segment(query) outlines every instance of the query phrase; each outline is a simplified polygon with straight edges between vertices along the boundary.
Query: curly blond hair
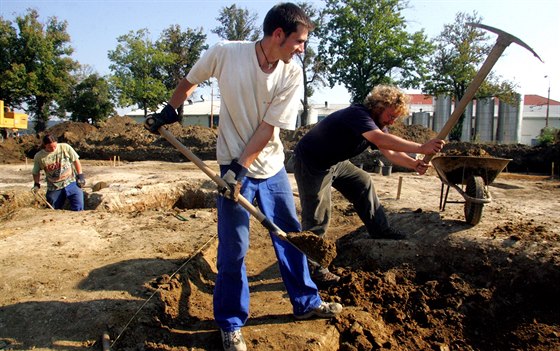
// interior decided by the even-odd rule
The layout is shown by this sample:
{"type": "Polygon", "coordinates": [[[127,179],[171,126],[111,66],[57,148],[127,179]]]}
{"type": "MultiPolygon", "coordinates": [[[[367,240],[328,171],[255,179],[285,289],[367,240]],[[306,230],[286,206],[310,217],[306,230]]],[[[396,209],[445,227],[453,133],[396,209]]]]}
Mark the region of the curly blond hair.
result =
{"type": "Polygon", "coordinates": [[[409,115],[409,106],[410,98],[395,86],[387,85],[379,85],[374,87],[365,99],[363,104],[375,115],[379,115],[387,108],[392,107],[395,109],[395,113],[400,117],[409,115]]]}

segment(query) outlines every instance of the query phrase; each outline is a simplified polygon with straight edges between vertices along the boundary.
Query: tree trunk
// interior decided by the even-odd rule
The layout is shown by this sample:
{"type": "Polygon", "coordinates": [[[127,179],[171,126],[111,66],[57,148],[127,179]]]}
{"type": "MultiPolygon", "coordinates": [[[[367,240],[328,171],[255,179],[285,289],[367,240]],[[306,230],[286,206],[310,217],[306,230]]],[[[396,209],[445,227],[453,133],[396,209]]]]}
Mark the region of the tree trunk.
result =
{"type": "Polygon", "coordinates": [[[44,132],[47,128],[47,124],[49,119],[49,107],[48,109],[49,103],[43,98],[40,97],[36,99],[35,114],[35,124],[34,128],[36,133],[44,132]]]}

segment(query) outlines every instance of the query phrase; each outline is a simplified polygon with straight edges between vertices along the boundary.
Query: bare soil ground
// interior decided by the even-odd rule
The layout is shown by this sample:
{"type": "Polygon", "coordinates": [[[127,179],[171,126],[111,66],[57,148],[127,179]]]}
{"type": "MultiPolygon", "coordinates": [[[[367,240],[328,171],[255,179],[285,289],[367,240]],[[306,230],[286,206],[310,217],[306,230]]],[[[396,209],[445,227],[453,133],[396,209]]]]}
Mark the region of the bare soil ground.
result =
{"type": "MultiPolygon", "coordinates": [[[[102,349],[101,336],[106,331],[113,350],[220,350],[220,336],[213,322],[212,305],[216,242],[215,185],[191,163],[187,162],[165,142],[123,119],[111,121],[113,127],[59,126],[58,141],[69,141],[82,156],[87,180],[85,212],[52,211],[31,194],[31,161],[25,162],[25,154],[30,158],[37,141],[20,139],[0,145],[0,307],[0,350],[63,350],[102,349]],[[121,162],[109,160],[118,154],[121,162]]],[[[474,227],[465,223],[464,204],[448,203],[444,212],[439,211],[441,182],[434,172],[426,176],[393,171],[389,177],[371,173],[392,225],[409,235],[405,241],[370,240],[352,206],[336,192],[333,221],[327,238],[336,242],[338,254],[330,268],[342,276],[341,283],[321,292],[325,300],[339,301],[346,307],[341,316],[332,320],[295,321],[278,272],[268,233],[253,220],[247,265],[251,288],[251,316],[243,332],[251,350],[560,350],[560,216],[560,182],[545,175],[503,172],[488,188],[493,200],[484,206],[481,222],[474,227]]],[[[172,131],[215,170],[218,166],[211,159],[215,131],[191,127],[172,131]]],[[[451,188],[448,200],[460,202],[464,198],[451,188]]],[[[529,154],[534,151],[510,146],[517,154],[529,154]]],[[[299,137],[294,133],[285,136],[288,145],[299,137]]],[[[293,181],[296,204],[300,201],[293,181]]]]}

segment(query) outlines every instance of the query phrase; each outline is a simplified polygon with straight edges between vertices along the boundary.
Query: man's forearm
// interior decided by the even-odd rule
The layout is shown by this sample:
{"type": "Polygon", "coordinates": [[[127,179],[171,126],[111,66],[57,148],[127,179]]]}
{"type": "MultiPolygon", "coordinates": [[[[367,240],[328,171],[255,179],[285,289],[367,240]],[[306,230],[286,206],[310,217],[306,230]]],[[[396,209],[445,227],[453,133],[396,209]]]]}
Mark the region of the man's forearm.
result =
{"type": "Polygon", "coordinates": [[[77,174],[82,174],[82,170],[81,163],[79,160],[77,160],[74,162],[74,166],[77,174]]]}
{"type": "Polygon", "coordinates": [[[183,104],[186,99],[193,93],[197,86],[197,84],[193,84],[189,82],[185,77],[179,83],[174,91],[169,103],[174,109],[176,109],[183,104]]]}
{"type": "Polygon", "coordinates": [[[411,141],[402,138],[397,136],[382,132],[381,130],[377,130],[373,131],[367,132],[363,134],[366,139],[377,146],[381,149],[392,150],[396,152],[417,153],[421,153],[421,144],[411,141]]]}
{"type": "Polygon", "coordinates": [[[415,165],[415,160],[407,154],[403,152],[396,152],[398,151],[380,149],[386,158],[393,164],[408,168],[410,169],[414,169],[415,165]]]}
{"type": "Polygon", "coordinates": [[[259,126],[249,141],[243,152],[239,157],[238,162],[245,167],[248,168],[257,157],[271,139],[274,132],[275,127],[263,121],[259,126]]]}

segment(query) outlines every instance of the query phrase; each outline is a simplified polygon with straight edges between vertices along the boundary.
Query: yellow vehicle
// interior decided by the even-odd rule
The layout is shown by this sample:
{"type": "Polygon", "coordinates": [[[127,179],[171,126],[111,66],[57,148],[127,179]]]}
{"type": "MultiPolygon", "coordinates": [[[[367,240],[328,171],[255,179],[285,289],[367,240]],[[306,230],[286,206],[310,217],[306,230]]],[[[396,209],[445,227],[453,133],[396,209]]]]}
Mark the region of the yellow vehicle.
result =
{"type": "Polygon", "coordinates": [[[28,125],[28,114],[18,113],[14,112],[9,109],[4,107],[4,101],[0,99],[0,142],[5,138],[18,135],[20,129],[27,129],[28,125]]]}

